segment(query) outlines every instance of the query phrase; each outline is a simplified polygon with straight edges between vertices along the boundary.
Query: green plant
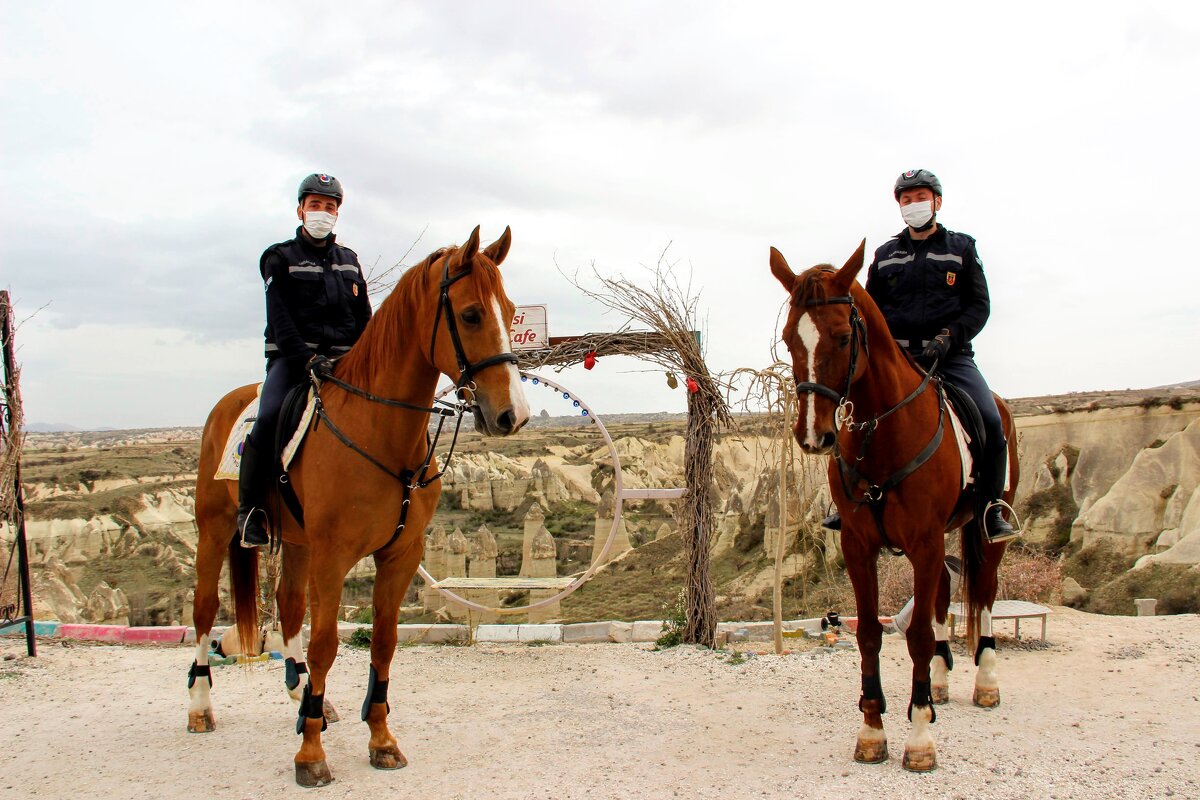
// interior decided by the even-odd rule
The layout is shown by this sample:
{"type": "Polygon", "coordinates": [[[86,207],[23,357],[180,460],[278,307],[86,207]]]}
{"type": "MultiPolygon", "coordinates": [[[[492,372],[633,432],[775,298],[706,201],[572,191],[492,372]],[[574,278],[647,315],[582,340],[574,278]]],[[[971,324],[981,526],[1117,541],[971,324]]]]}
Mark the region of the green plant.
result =
{"type": "Polygon", "coordinates": [[[747,660],[741,651],[733,651],[726,660],[726,663],[732,665],[739,665],[745,663],[747,660]]]}
{"type": "Polygon", "coordinates": [[[676,597],[674,607],[671,608],[664,604],[663,609],[665,613],[662,628],[663,634],[656,641],[656,648],[665,649],[676,646],[682,643],[682,636],[687,624],[686,603],[686,588],[681,588],[676,597]]]}
{"type": "Polygon", "coordinates": [[[357,628],[351,635],[348,640],[348,645],[357,648],[369,648],[372,640],[372,631],[364,627],[362,628],[357,628]]]}
{"type": "Polygon", "coordinates": [[[547,639],[534,639],[536,640],[531,640],[526,643],[527,647],[540,647],[554,644],[553,640],[547,639]]]}

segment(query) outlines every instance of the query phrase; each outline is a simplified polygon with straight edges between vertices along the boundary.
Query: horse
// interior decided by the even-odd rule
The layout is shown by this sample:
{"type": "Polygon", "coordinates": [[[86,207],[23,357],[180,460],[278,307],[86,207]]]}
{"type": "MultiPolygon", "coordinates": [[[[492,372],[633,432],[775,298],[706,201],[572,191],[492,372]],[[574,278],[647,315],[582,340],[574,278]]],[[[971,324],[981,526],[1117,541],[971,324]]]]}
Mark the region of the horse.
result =
{"type": "MultiPolygon", "coordinates": [[[[857,605],[862,692],[858,707],[864,716],[853,757],[860,763],[881,763],[889,758],[882,718],[887,706],[880,682],[879,656],[883,629],[879,618],[877,558],[884,547],[905,554],[913,566],[915,606],[906,639],[913,666],[909,718],[912,726],[904,747],[903,767],[917,773],[936,769],[936,745],[929,726],[937,719],[932,705],[948,702],[948,671],[952,666],[946,623],[951,581],[944,566],[945,534],[961,526],[968,642],[976,643],[974,703],[986,708],[1000,702],[990,611],[997,592],[997,571],[1007,543],[987,543],[969,493],[963,493],[962,460],[954,436],[943,436],[948,410],[936,380],[897,345],[880,310],[856,280],[864,261],[865,240],[839,270],[822,263],[797,276],[777,248],[770,251],[771,271],[791,297],[782,339],[791,354],[798,398],[794,437],[805,454],[829,457],[828,482],[831,496],[842,517],[841,547],[857,605]]],[[[1010,471],[1004,502],[1012,502],[1018,479],[1016,441],[1011,413],[997,396],[1008,444],[1010,471]]]]}
{"type": "MultiPolygon", "coordinates": [[[[370,728],[369,761],[377,769],[396,769],[408,764],[387,726],[389,667],[396,647],[399,607],[423,556],[423,533],[440,499],[440,473],[429,474],[435,440],[428,437],[430,415],[449,416],[448,405],[473,412],[475,427],[486,435],[509,436],[525,425],[529,415],[508,333],[515,307],[506,294],[498,268],[510,250],[511,230],[482,250],[477,226],[464,245],[439,249],[406,271],[370,320],[356,344],[336,364],[330,378],[318,381],[318,417],[284,475],[302,506],[302,523],[285,512],[273,520],[282,548],[277,602],[286,660],[285,683],[292,698],[300,702],[296,731],[304,737],[294,760],[296,782],[305,787],[320,786],[333,780],[320,739],[325,726],[325,682],[338,650],[337,618],[345,575],[360,559],[372,554],[376,566],[370,670],[362,716],[370,728]],[[434,396],[440,373],[456,381],[458,401],[435,409],[434,396]],[[307,603],[311,613],[311,638],[305,662],[300,633],[307,603]]],[[[255,385],[233,389],[213,408],[204,427],[196,490],[196,520],[199,533],[194,608],[196,655],[189,676],[189,732],[214,731],[208,654],[210,633],[218,608],[218,577],[227,551],[240,641],[253,642],[258,635],[257,604],[258,553],[241,546],[235,535],[237,482],[214,478],[231,425],[255,395],[255,385]]]]}

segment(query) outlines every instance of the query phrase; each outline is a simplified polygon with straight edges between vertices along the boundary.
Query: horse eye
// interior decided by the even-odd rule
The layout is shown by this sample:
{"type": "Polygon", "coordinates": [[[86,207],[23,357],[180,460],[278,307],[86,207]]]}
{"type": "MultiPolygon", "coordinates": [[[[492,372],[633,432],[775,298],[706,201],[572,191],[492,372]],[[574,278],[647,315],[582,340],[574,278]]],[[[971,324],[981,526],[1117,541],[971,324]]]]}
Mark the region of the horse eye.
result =
{"type": "Polygon", "coordinates": [[[482,322],[483,317],[481,311],[477,308],[468,308],[462,312],[461,318],[466,323],[472,325],[476,325],[482,322]]]}
{"type": "Polygon", "coordinates": [[[843,348],[849,346],[851,339],[850,334],[843,334],[839,339],[839,346],[843,348]]]}

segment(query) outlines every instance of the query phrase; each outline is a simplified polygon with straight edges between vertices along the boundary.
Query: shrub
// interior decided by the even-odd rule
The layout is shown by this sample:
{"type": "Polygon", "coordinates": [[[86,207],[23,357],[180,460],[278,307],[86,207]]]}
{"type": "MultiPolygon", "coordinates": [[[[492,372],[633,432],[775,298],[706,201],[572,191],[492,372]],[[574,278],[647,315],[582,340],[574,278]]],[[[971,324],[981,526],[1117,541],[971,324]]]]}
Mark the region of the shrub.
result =
{"type": "Polygon", "coordinates": [[[671,608],[664,604],[664,618],[662,626],[663,634],[656,641],[656,648],[664,649],[676,646],[682,643],[682,636],[687,624],[686,609],[687,587],[681,589],[676,597],[674,607],[671,608]]]}
{"type": "Polygon", "coordinates": [[[1008,548],[1001,563],[998,575],[998,599],[1017,599],[1047,603],[1057,601],[1062,581],[1062,569],[1058,560],[1032,547],[1017,544],[1008,548]]]}
{"type": "Polygon", "coordinates": [[[1136,613],[1134,598],[1154,598],[1158,600],[1157,614],[1200,613],[1200,574],[1189,565],[1177,564],[1152,564],[1144,568],[1128,572],[1094,590],[1090,595],[1086,610],[1095,613],[1119,615],[1132,615],[1136,613]]]}

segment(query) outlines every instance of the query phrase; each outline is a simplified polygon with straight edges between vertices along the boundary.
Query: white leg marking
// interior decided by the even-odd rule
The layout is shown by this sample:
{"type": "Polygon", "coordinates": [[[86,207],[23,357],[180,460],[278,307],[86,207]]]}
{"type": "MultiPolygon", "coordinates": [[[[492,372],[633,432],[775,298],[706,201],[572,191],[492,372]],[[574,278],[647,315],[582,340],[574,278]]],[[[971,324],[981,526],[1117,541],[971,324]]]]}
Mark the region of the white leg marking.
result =
{"type": "MultiPolygon", "coordinates": [[[[805,313],[800,318],[797,324],[797,334],[806,353],[808,367],[806,381],[815,382],[817,362],[816,355],[820,339],[820,333],[810,315],[805,313]]],[[[813,400],[815,396],[810,394],[808,398],[807,409],[806,442],[812,447],[818,446],[815,430],[815,413],[813,413],[813,400]]]]}
{"type": "MultiPolygon", "coordinates": [[[[521,385],[519,371],[516,365],[509,364],[504,367],[509,375],[509,391],[510,399],[517,422],[521,423],[529,418],[529,407],[521,385]]],[[[498,323],[498,352],[511,352],[512,348],[509,333],[509,327],[502,312],[498,299],[493,296],[492,301],[493,314],[498,323]]]]}
{"type": "Polygon", "coordinates": [[[980,633],[981,636],[993,636],[991,609],[985,608],[981,610],[980,633]]]}
{"type": "Polygon", "coordinates": [[[976,688],[990,690],[998,689],[998,679],[996,670],[997,660],[996,652],[991,648],[985,648],[980,654],[979,664],[976,679],[976,688]]]}
{"type": "MultiPolygon", "coordinates": [[[[198,675],[189,690],[189,712],[202,712],[211,708],[210,689],[210,679],[198,675]]],[[[205,666],[209,663],[208,659],[210,639],[210,635],[206,634],[198,638],[196,649],[195,661],[198,666],[205,666]]]]}
{"type": "Polygon", "coordinates": [[[932,751],[936,747],[930,728],[930,722],[932,718],[932,706],[914,706],[912,710],[912,728],[905,744],[905,752],[916,751],[932,751]]]}
{"type": "Polygon", "coordinates": [[[878,741],[886,741],[886,735],[883,728],[874,728],[864,723],[858,736],[859,741],[865,742],[878,741]]]}
{"type": "MultiPolygon", "coordinates": [[[[948,675],[949,671],[945,659],[940,655],[934,655],[931,661],[931,688],[937,688],[948,689],[948,675]]],[[[935,640],[939,642],[948,641],[949,635],[948,625],[944,623],[938,623],[935,618],[933,625],[935,640]]],[[[937,692],[934,692],[936,698],[937,692]]]]}

